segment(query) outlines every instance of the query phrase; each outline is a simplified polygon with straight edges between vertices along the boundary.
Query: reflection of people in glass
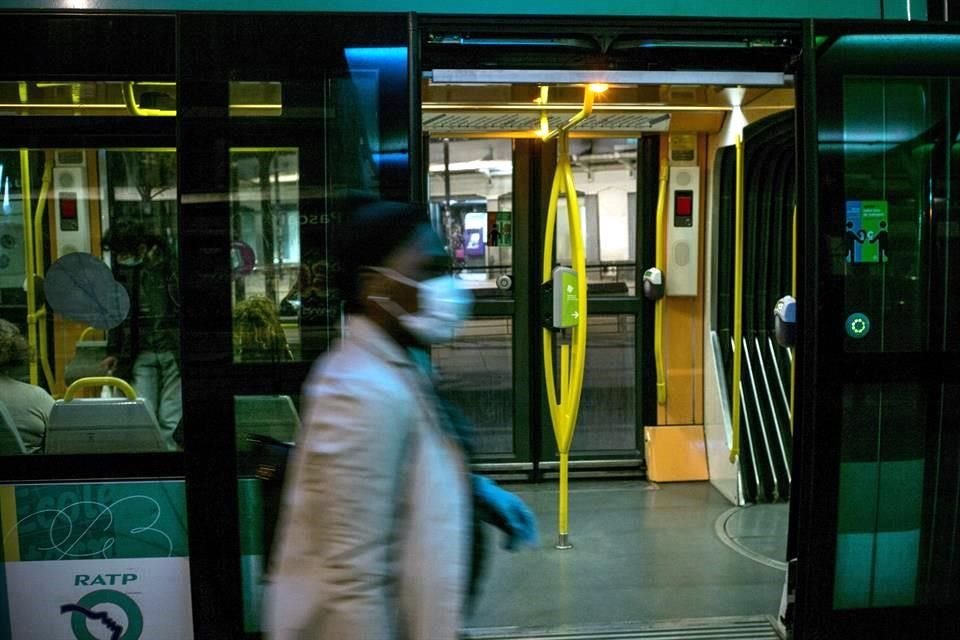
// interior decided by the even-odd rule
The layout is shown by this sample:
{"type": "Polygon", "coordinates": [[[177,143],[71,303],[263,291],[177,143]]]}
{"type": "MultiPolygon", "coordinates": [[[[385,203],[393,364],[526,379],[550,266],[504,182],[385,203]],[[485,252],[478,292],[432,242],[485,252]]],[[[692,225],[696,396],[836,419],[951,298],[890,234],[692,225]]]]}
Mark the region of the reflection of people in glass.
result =
{"type": "Polygon", "coordinates": [[[49,415],[54,403],[52,397],[42,388],[14,379],[9,375],[13,370],[26,364],[29,352],[27,343],[16,326],[8,321],[0,319],[0,399],[10,414],[28,454],[40,451],[46,434],[49,415]]]}
{"type": "Polygon", "coordinates": [[[240,361],[290,361],[292,357],[275,305],[267,298],[262,296],[254,296],[237,302],[234,311],[234,341],[236,358],[240,361]]]}
{"type": "Polygon", "coordinates": [[[108,333],[107,356],[101,363],[109,374],[127,379],[154,412],[169,449],[177,449],[173,434],[182,416],[181,383],[179,365],[178,299],[176,266],[160,237],[142,224],[121,219],[114,222],[103,239],[103,247],[113,254],[115,278],[126,288],[130,298],[130,312],[122,324],[108,333]]]}
{"type": "Polygon", "coordinates": [[[339,262],[342,266],[340,287],[348,313],[344,338],[315,364],[304,387],[303,423],[287,476],[280,527],[270,569],[265,611],[267,635],[271,640],[339,640],[344,638],[378,640],[456,640],[460,631],[465,599],[471,584],[471,543],[477,540],[473,518],[483,516],[506,531],[512,544],[532,543],[536,539],[534,518],[520,499],[486,479],[469,475],[467,423],[439,396],[432,380],[428,345],[451,339],[455,329],[468,313],[469,299],[449,273],[449,256],[422,209],[406,203],[373,203],[360,208],[351,218],[339,262]]]}

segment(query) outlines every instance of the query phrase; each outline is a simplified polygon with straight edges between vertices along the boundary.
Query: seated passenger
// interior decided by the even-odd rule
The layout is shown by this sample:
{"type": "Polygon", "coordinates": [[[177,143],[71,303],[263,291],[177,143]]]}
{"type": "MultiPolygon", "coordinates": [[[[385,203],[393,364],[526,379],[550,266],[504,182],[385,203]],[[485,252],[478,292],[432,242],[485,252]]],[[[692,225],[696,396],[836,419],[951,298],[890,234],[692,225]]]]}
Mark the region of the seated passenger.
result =
{"type": "Polygon", "coordinates": [[[234,339],[236,360],[245,362],[266,361],[288,361],[293,360],[279,317],[276,307],[268,298],[261,296],[254,296],[237,302],[234,312],[234,339]]]}
{"type": "Polygon", "coordinates": [[[18,430],[20,436],[28,453],[35,453],[41,451],[46,434],[49,416],[54,403],[53,398],[42,388],[15,379],[9,375],[12,370],[25,364],[28,360],[29,348],[17,326],[6,320],[0,319],[0,399],[8,410],[18,430]]]}

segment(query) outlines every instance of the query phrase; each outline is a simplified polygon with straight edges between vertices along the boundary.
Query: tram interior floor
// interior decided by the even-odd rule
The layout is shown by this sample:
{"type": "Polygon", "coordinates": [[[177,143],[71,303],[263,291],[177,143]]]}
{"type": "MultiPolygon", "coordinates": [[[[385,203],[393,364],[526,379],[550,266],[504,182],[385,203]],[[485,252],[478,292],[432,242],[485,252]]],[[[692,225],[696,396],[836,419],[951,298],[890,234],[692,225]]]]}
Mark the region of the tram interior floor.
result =
{"type": "Polygon", "coordinates": [[[755,505],[736,510],[707,482],[657,484],[643,481],[599,480],[570,481],[569,501],[571,550],[556,550],[557,481],[536,485],[503,485],[523,498],[538,517],[540,536],[538,547],[511,553],[501,548],[502,534],[489,528],[487,572],[478,602],[467,622],[470,630],[501,628],[552,628],[582,625],[636,623],[730,616],[777,615],[785,573],[735,551],[714,532],[718,519],[734,544],[778,562],[785,558],[788,517],[787,504],[755,505]]]}

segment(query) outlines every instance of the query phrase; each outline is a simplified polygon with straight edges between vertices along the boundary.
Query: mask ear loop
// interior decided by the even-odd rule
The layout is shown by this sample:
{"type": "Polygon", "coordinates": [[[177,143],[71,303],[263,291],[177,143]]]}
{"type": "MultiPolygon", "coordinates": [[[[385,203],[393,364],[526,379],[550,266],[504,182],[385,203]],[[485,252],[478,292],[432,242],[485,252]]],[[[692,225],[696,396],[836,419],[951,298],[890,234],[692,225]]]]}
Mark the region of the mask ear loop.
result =
{"type": "MultiPolygon", "coordinates": [[[[407,315],[410,313],[388,296],[372,295],[368,295],[367,299],[371,301],[392,316],[398,319],[403,315],[407,315]]],[[[420,283],[412,279],[401,274],[393,269],[386,267],[381,267],[367,266],[360,269],[381,274],[393,280],[415,288],[419,290],[420,283]]]]}

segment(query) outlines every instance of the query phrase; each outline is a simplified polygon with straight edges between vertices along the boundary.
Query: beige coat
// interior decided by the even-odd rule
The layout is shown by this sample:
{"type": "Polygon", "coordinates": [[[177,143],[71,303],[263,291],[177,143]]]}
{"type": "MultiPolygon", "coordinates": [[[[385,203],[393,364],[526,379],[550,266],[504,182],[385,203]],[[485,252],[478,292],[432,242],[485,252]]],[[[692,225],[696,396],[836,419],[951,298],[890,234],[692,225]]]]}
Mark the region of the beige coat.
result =
{"type": "Polygon", "coordinates": [[[407,354],[370,320],[358,316],[349,318],[345,337],[337,348],[316,363],[304,388],[303,426],[288,473],[278,536],[265,596],[265,627],[271,640],[454,640],[460,628],[468,560],[469,500],[466,464],[459,447],[441,430],[430,381],[407,354]]]}

